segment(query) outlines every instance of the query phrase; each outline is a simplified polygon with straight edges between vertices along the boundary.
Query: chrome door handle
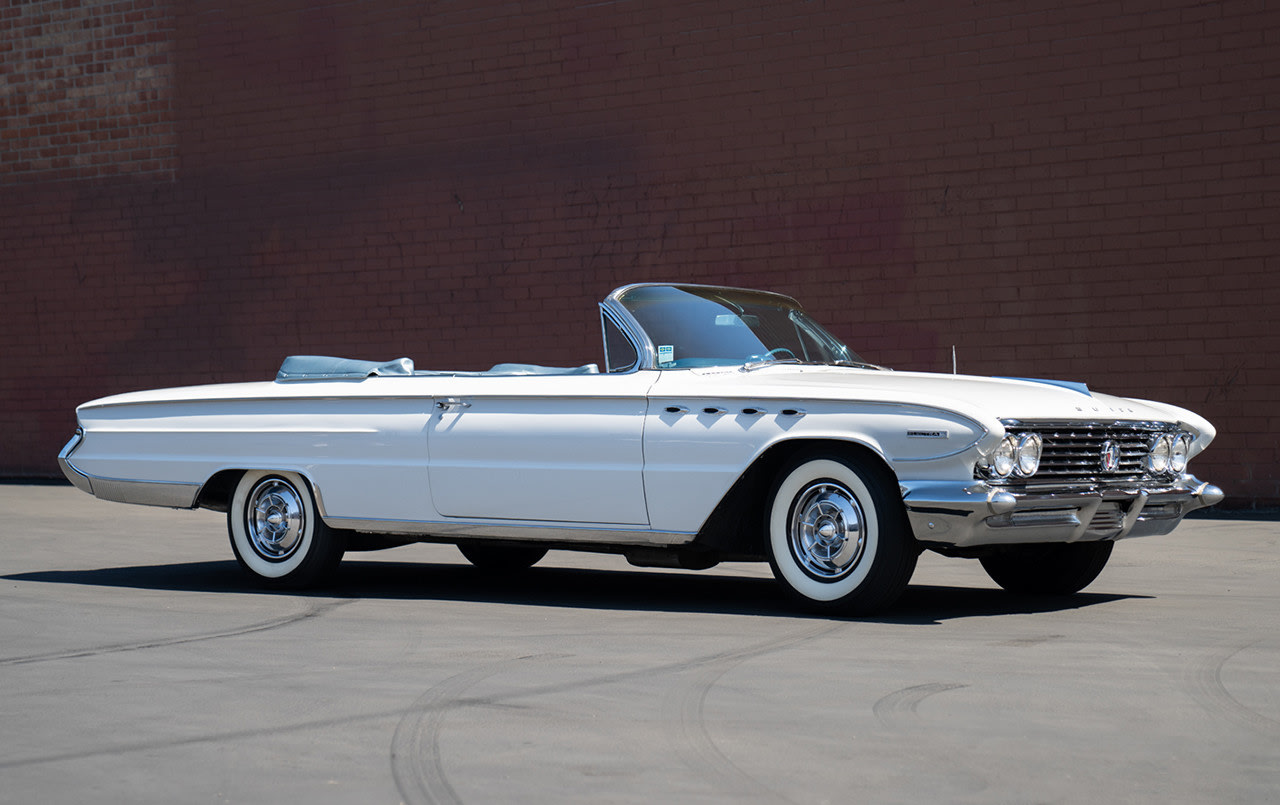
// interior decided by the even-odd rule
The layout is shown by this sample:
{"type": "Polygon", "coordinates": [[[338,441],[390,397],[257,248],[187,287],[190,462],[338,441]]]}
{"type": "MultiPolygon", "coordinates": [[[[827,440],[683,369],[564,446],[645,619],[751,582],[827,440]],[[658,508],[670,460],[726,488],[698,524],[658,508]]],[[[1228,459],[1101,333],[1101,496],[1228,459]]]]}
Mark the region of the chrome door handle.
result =
{"type": "Polygon", "coordinates": [[[470,403],[454,397],[448,397],[435,401],[435,407],[440,410],[459,409],[463,409],[471,407],[470,403]]]}

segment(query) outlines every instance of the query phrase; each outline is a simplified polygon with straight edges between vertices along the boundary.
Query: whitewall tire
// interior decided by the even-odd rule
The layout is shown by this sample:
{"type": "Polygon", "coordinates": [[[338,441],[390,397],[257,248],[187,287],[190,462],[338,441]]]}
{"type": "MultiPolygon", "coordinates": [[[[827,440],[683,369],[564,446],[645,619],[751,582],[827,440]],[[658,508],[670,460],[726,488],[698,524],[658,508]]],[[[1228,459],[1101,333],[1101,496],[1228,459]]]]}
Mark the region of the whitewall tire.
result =
{"type": "Polygon", "coordinates": [[[301,588],[323,581],[336,568],[344,552],[343,534],[328,527],[319,517],[313,493],[305,480],[298,473],[256,470],[246,472],[237,484],[228,513],[228,530],[233,551],[240,565],[264,584],[271,586],[301,588]]]}
{"type": "Polygon", "coordinates": [[[905,588],[913,572],[919,551],[907,524],[901,501],[893,495],[895,487],[887,472],[847,456],[825,455],[802,458],[784,467],[773,487],[768,510],[767,541],[773,574],[791,594],[813,608],[863,614],[890,606],[905,588]]]}

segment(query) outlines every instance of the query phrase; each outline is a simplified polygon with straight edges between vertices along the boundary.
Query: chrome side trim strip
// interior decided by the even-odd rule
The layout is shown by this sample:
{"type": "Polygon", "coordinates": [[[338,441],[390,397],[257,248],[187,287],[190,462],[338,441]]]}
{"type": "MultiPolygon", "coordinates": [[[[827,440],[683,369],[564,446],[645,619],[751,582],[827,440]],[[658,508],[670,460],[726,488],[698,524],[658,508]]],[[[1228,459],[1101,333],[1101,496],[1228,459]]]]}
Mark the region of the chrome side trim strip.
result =
{"type": "Polygon", "coordinates": [[[197,495],[203,483],[174,482],[110,478],[91,475],[77,468],[61,454],[58,460],[64,473],[74,485],[100,499],[117,502],[185,509],[194,508],[197,495]]]}
{"type": "Polygon", "coordinates": [[[438,537],[481,538],[614,544],[620,545],[661,546],[683,545],[692,542],[697,533],[642,530],[604,529],[598,527],[559,523],[536,523],[515,525],[510,523],[486,522],[468,522],[462,523],[337,517],[325,516],[325,522],[334,527],[375,533],[415,535],[438,537]]]}
{"type": "Polygon", "coordinates": [[[102,478],[95,476],[89,476],[95,496],[101,499],[126,503],[187,509],[194,508],[196,497],[202,484],[102,478]]]}
{"type": "MultiPolygon", "coordinates": [[[[183,399],[136,401],[102,403],[87,403],[80,406],[79,411],[88,411],[135,406],[177,405],[219,403],[281,403],[304,402],[336,402],[351,403],[397,401],[416,401],[422,403],[422,409],[416,412],[426,415],[435,410],[434,403],[435,397],[431,395],[415,394],[394,395],[390,394],[339,396],[325,395],[274,397],[203,397],[183,399]]],[[[468,394],[471,399],[502,400],[523,400],[553,396],[558,400],[616,400],[619,396],[606,394],[560,394],[550,395],[539,393],[526,395],[481,393],[468,394]]],[[[261,432],[335,432],[330,430],[321,431],[278,429],[272,428],[261,432]]],[[[593,375],[578,375],[573,377],[603,377],[607,374],[593,375]]],[[[494,375],[495,379],[506,379],[519,376],[508,376],[494,375]]],[[[338,432],[366,432],[359,429],[338,432]]],[[[379,378],[393,381],[399,378],[379,378]]]]}

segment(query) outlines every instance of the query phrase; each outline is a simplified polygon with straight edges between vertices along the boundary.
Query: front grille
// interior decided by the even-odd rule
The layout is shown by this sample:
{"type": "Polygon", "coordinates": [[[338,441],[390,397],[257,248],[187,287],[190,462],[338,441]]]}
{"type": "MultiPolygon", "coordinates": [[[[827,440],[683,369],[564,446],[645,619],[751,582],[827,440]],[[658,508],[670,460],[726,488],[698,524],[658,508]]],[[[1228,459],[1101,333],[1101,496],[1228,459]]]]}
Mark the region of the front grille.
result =
{"type": "Polygon", "coordinates": [[[1146,459],[1151,441],[1158,434],[1177,429],[1165,423],[1135,422],[1005,422],[1011,433],[1036,432],[1043,439],[1043,450],[1039,470],[1023,483],[1034,484],[1121,483],[1141,481],[1154,477],[1146,470],[1146,459]],[[1110,472],[1103,469],[1103,447],[1109,440],[1119,446],[1120,458],[1118,467],[1110,472]]]}

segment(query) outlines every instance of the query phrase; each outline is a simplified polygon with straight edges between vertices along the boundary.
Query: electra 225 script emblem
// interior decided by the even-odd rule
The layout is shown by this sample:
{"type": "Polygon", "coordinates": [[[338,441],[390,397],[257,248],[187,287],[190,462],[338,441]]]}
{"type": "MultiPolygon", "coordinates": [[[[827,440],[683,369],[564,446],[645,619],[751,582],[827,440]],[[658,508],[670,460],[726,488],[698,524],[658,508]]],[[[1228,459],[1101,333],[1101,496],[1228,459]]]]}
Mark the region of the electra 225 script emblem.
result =
{"type": "Polygon", "coordinates": [[[1118,443],[1112,440],[1108,440],[1103,443],[1101,450],[1101,471],[1111,473],[1117,471],[1120,465],[1121,453],[1120,447],[1118,443]]]}

